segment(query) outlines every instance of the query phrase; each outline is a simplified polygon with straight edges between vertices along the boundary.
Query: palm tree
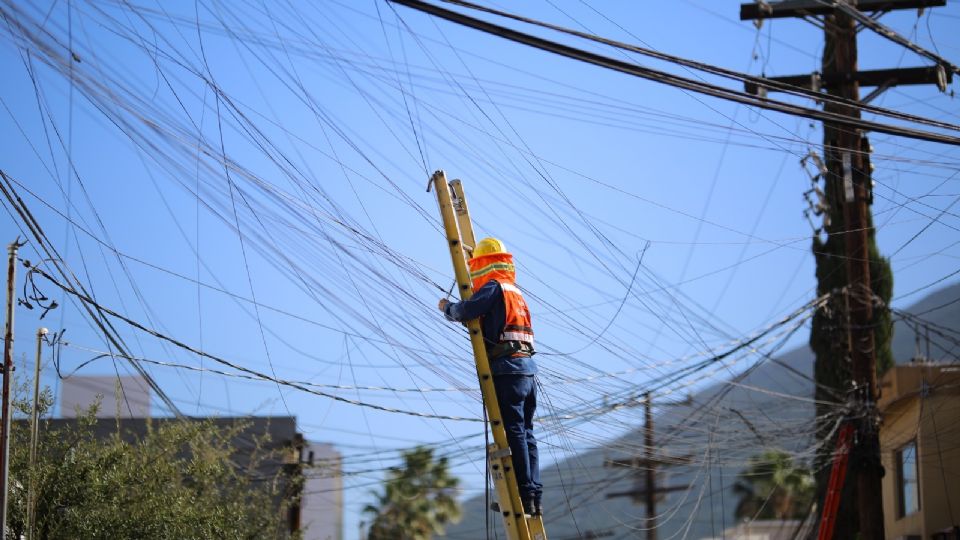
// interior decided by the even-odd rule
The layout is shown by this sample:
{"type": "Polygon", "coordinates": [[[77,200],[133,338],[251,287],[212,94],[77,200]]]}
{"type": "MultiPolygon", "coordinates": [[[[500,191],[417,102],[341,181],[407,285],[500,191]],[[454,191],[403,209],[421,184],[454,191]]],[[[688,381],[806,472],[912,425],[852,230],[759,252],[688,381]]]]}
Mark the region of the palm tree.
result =
{"type": "Polygon", "coordinates": [[[367,540],[427,540],[435,534],[443,534],[445,525],[459,521],[461,514],[460,506],[454,495],[459,484],[459,479],[450,475],[446,457],[434,459],[433,449],[421,446],[403,453],[404,465],[400,467],[391,467],[382,493],[373,493],[377,503],[365,507],[363,512],[373,518],[367,540]]]}
{"type": "Polygon", "coordinates": [[[815,494],[815,484],[811,472],[805,467],[795,465],[790,455],[782,450],[770,450],[750,459],[749,467],[740,473],[732,489],[740,498],[735,511],[738,519],[792,519],[804,517],[815,494]]]}

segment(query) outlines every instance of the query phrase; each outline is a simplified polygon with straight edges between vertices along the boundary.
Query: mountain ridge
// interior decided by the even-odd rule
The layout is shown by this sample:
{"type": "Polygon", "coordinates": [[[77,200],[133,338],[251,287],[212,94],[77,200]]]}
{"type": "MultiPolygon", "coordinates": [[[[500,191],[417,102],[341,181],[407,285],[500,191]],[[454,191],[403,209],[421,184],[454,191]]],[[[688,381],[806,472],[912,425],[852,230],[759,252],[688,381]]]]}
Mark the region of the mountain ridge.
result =
{"type": "MultiPolygon", "coordinates": [[[[784,436],[777,440],[766,440],[762,426],[775,426],[789,434],[792,426],[809,429],[813,421],[813,352],[805,345],[786,351],[771,361],[763,362],[733,386],[729,378],[707,386],[693,394],[691,405],[663,408],[655,413],[654,422],[658,440],[670,439],[665,446],[658,446],[659,451],[672,455],[697,455],[700,465],[671,467],[657,482],[661,485],[694,485],[693,489],[670,494],[658,503],[658,531],[660,539],[683,538],[697,539],[721,535],[724,529],[735,524],[734,511],[736,499],[730,490],[747,457],[746,452],[758,453],[762,448],[782,448],[802,450],[811,446],[810,435],[784,436]],[[717,397],[723,391],[722,407],[741,420],[740,426],[716,426],[706,434],[686,431],[671,439],[668,432],[698,411],[699,406],[717,397]],[[747,437],[733,442],[740,446],[737,456],[719,456],[715,449],[720,443],[711,438],[747,437]],[[787,400],[782,394],[798,397],[787,400]]],[[[637,486],[629,470],[604,466],[609,460],[630,457],[623,449],[635,449],[642,443],[644,430],[641,426],[602,445],[543,468],[545,523],[551,539],[611,537],[631,537],[642,534],[646,508],[624,497],[608,499],[605,494],[632,490],[637,486]]],[[[949,328],[960,328],[960,282],[935,290],[903,310],[949,328]]],[[[448,527],[445,538],[477,538],[484,535],[484,496],[478,496],[464,502],[464,518],[459,524],[448,527]]],[[[902,320],[896,317],[891,349],[898,364],[909,362],[916,354],[916,333],[902,320]]],[[[933,359],[949,350],[931,350],[933,359]]],[[[498,531],[502,524],[495,520],[498,531]]]]}

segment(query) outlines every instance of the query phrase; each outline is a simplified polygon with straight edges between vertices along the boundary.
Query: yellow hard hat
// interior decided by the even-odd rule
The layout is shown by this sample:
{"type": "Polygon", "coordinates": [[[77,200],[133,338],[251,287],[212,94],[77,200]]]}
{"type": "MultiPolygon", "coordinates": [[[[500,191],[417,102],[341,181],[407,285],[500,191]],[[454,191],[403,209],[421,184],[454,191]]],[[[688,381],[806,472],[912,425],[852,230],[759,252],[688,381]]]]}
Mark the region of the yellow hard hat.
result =
{"type": "Polygon", "coordinates": [[[473,251],[473,258],[496,253],[508,253],[504,245],[499,239],[488,237],[480,240],[473,251]]]}

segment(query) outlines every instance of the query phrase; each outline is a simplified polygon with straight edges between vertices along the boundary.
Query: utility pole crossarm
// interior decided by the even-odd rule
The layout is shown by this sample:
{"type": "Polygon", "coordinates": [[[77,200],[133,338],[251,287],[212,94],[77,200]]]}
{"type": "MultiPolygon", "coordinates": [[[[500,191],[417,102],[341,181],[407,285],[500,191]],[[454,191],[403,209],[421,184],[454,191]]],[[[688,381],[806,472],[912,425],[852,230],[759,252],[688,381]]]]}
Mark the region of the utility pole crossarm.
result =
{"type": "Polygon", "coordinates": [[[652,491],[646,489],[625,491],[623,492],[614,492],[606,494],[606,499],[622,497],[632,497],[640,500],[648,497],[649,494],[656,495],[670,492],[685,491],[690,489],[691,485],[679,485],[675,486],[659,487],[652,491]]]}
{"type": "MultiPolygon", "coordinates": [[[[798,17],[813,15],[827,15],[833,13],[836,9],[831,0],[785,0],[778,2],[768,2],[760,0],[756,2],[740,4],[740,20],[756,20],[777,18],[798,17]]],[[[946,0],[859,0],[856,7],[861,11],[885,11],[905,9],[918,9],[928,7],[938,7],[946,5],[946,0]]]]}
{"type": "MultiPolygon", "coordinates": [[[[844,83],[857,82],[862,87],[887,87],[907,85],[934,84],[943,87],[952,83],[953,73],[939,66],[858,71],[854,73],[824,75],[820,73],[815,73],[808,75],[798,75],[767,77],[769,81],[803,88],[818,91],[822,88],[844,83]]],[[[761,90],[770,91],[778,91],[777,86],[766,86],[760,83],[748,81],[744,83],[745,91],[756,96],[761,90]]]]}
{"type": "Polygon", "coordinates": [[[625,459],[610,459],[605,462],[605,465],[615,467],[633,468],[646,467],[650,465],[658,466],[687,465],[693,463],[693,456],[661,456],[639,457],[633,457],[625,459]]]}

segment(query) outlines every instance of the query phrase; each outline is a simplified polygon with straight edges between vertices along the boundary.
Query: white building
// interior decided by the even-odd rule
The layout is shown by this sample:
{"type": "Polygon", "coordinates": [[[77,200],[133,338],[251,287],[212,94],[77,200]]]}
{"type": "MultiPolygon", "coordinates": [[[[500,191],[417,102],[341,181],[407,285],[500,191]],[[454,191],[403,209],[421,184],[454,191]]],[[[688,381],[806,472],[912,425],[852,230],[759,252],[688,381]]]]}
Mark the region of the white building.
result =
{"type": "Polygon", "coordinates": [[[138,376],[72,376],[63,380],[60,401],[60,417],[65,418],[75,418],[86,413],[90,406],[100,400],[100,407],[96,416],[100,418],[150,418],[151,391],[143,378],[138,376]]]}
{"type": "MultiPolygon", "coordinates": [[[[803,533],[809,530],[812,520],[803,521],[797,520],[756,520],[743,523],[726,529],[722,538],[726,540],[791,540],[795,538],[807,538],[803,533]]],[[[721,540],[718,537],[701,540],[721,540]]]]}
{"type": "Polygon", "coordinates": [[[305,464],[304,472],[305,480],[301,503],[301,526],[304,530],[304,540],[343,540],[343,488],[341,464],[341,455],[331,444],[309,442],[303,449],[304,455],[302,460],[305,464]]]}

